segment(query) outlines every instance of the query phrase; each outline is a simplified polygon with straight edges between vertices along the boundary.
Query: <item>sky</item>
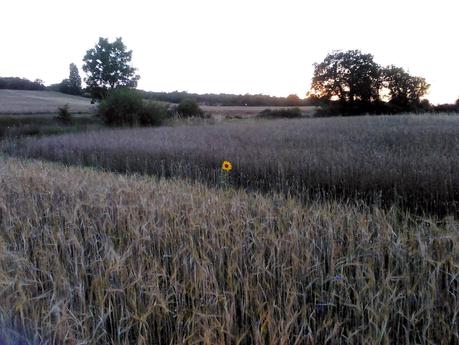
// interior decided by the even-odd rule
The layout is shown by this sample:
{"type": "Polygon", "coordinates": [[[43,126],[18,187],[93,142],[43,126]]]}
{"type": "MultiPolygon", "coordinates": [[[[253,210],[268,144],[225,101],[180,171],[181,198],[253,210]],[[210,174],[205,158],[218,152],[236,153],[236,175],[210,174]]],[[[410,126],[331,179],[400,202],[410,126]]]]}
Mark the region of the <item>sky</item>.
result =
{"type": "Polygon", "coordinates": [[[427,98],[435,104],[453,102],[459,97],[459,0],[414,1],[410,0],[278,0],[152,0],[148,1],[132,0],[2,0],[0,27],[0,77],[16,76],[31,79],[41,78],[47,86],[68,77],[70,62],[77,65],[83,78],[82,59],[88,49],[93,48],[101,36],[112,40],[121,36],[127,48],[133,51],[132,63],[141,77],[138,88],[150,91],[185,91],[199,93],[267,94],[277,96],[286,96],[293,93],[303,98],[309,89],[313,72],[313,63],[320,62],[333,50],[359,49],[374,56],[374,60],[383,66],[391,64],[405,68],[413,75],[425,77],[431,88],[427,98]]]}

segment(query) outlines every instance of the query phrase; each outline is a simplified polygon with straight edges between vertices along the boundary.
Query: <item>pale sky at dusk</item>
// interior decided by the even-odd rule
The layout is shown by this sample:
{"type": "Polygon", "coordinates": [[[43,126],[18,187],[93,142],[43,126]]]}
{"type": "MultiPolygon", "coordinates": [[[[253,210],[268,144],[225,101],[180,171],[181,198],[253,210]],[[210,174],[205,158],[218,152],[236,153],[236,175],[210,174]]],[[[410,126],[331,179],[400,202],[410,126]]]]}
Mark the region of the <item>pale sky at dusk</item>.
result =
{"type": "Polygon", "coordinates": [[[312,63],[322,61],[328,52],[338,49],[358,49],[374,55],[375,61],[383,65],[392,64],[406,68],[411,74],[425,77],[432,87],[427,98],[434,103],[454,102],[459,96],[459,0],[412,1],[406,0],[348,0],[309,1],[291,0],[273,1],[244,0],[173,0],[161,1],[79,0],[3,0],[1,5],[0,38],[2,52],[0,56],[0,77],[15,76],[44,80],[46,85],[59,82],[68,76],[68,65],[72,62],[77,64],[83,78],[82,59],[86,51],[94,46],[100,36],[111,39],[121,37],[128,48],[133,50],[133,63],[141,77],[138,88],[152,91],[183,91],[202,93],[260,93],[283,96],[293,93],[303,97],[309,88],[313,71],[312,63]]]}

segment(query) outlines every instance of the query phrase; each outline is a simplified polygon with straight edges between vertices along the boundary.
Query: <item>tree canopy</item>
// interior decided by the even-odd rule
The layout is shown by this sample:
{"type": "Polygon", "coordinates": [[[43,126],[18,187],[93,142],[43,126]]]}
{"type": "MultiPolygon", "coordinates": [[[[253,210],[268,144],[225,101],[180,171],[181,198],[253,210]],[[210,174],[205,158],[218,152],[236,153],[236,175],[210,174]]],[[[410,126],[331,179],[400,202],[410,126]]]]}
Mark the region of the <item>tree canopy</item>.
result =
{"type": "Polygon", "coordinates": [[[371,54],[365,54],[358,50],[351,50],[347,51],[335,51],[327,55],[323,62],[314,64],[314,73],[311,88],[308,94],[311,100],[322,100],[330,104],[337,100],[338,106],[333,109],[345,113],[380,112],[390,112],[411,111],[426,105],[420,101],[427,92],[430,86],[424,78],[409,75],[404,69],[392,65],[384,68],[375,62],[371,54]],[[382,95],[388,96],[389,101],[385,103],[381,101],[382,95]]]}
{"type": "Polygon", "coordinates": [[[80,95],[82,92],[81,83],[81,79],[77,66],[73,63],[72,62],[69,66],[69,78],[65,79],[58,85],[58,89],[59,91],[67,94],[76,95],[80,95]]]}
{"type": "Polygon", "coordinates": [[[121,36],[113,42],[109,42],[107,38],[100,37],[98,42],[94,48],[88,50],[83,59],[84,63],[83,70],[87,75],[85,81],[93,98],[97,99],[101,99],[106,96],[108,91],[120,87],[135,88],[140,77],[135,74],[136,69],[131,66],[132,50],[128,51],[122,40],[121,36]]]}
{"type": "Polygon", "coordinates": [[[311,90],[311,94],[318,98],[335,99],[343,102],[366,101],[368,102],[379,99],[380,77],[380,66],[374,62],[372,54],[364,54],[357,50],[350,50],[345,52],[340,51],[336,51],[327,55],[323,62],[314,65],[314,73],[311,90]]]}
{"type": "Polygon", "coordinates": [[[391,65],[383,69],[383,85],[389,91],[390,103],[403,107],[407,107],[413,104],[419,103],[422,96],[426,94],[430,86],[424,78],[411,76],[402,68],[391,65]]]}

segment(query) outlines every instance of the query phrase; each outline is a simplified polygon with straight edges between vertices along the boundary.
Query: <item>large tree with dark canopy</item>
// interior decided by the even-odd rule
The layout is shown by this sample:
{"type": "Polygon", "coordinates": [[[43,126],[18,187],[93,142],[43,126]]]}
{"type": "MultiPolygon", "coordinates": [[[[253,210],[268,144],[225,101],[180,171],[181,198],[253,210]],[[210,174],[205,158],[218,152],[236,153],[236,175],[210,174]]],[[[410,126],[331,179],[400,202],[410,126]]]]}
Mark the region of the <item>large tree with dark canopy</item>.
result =
{"type": "Polygon", "coordinates": [[[369,102],[379,100],[379,93],[381,85],[380,72],[380,66],[374,62],[372,54],[364,54],[359,50],[350,50],[348,51],[335,51],[327,55],[323,62],[314,64],[314,73],[311,90],[308,94],[316,98],[330,100],[338,100],[342,103],[365,102],[369,102]]]}
{"type": "Polygon", "coordinates": [[[134,88],[137,86],[137,82],[140,77],[135,74],[136,69],[131,66],[132,50],[128,51],[121,38],[117,38],[114,42],[109,42],[107,38],[100,37],[98,42],[94,48],[88,50],[83,59],[84,63],[83,68],[87,75],[85,81],[93,98],[98,99],[102,99],[106,97],[108,91],[121,87],[134,88]]]}
{"type": "Polygon", "coordinates": [[[412,76],[403,69],[392,65],[384,68],[374,62],[372,54],[364,54],[358,50],[350,50],[348,51],[335,51],[327,55],[323,62],[314,64],[314,74],[311,88],[308,94],[310,100],[319,104],[325,105],[325,112],[329,114],[349,114],[376,113],[397,113],[405,111],[417,111],[429,108],[429,102],[420,100],[426,94],[430,86],[423,77],[412,76]],[[388,102],[381,101],[381,95],[388,97],[388,102]]]}
{"type": "Polygon", "coordinates": [[[402,68],[391,65],[387,67],[383,70],[383,81],[384,87],[388,90],[391,104],[395,105],[407,110],[420,103],[421,99],[427,92],[430,86],[423,77],[412,76],[402,68]]]}

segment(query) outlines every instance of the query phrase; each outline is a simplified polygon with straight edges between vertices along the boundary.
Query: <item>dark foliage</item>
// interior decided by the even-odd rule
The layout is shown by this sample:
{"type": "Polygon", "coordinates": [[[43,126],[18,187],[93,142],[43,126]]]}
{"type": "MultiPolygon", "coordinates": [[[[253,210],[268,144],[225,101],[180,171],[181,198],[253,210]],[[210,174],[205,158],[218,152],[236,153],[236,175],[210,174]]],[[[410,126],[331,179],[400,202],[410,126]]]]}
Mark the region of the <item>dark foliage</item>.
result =
{"type": "Polygon", "coordinates": [[[237,106],[297,106],[301,105],[305,106],[310,105],[309,100],[300,100],[296,95],[291,95],[286,98],[282,97],[277,97],[259,94],[257,95],[251,95],[247,94],[243,95],[223,94],[203,94],[189,93],[184,91],[164,92],[156,92],[140,91],[143,98],[173,103],[180,103],[181,100],[187,98],[196,100],[199,104],[206,105],[237,106]],[[297,103],[299,99],[301,103],[297,103]]]}
{"type": "Polygon", "coordinates": [[[175,109],[178,114],[185,117],[190,117],[194,116],[198,117],[202,117],[205,115],[204,111],[200,108],[198,103],[193,99],[189,98],[185,98],[180,101],[179,105],[175,109]]]}
{"type": "Polygon", "coordinates": [[[327,55],[324,61],[319,64],[314,64],[314,74],[312,82],[311,93],[320,97],[325,97],[329,99],[335,98],[342,102],[350,103],[357,102],[367,103],[373,101],[379,100],[379,91],[381,84],[381,70],[379,65],[373,61],[373,56],[370,54],[364,54],[357,50],[352,50],[344,52],[337,51],[327,55]]]}
{"type": "Polygon", "coordinates": [[[139,125],[145,126],[158,125],[168,114],[167,108],[164,106],[153,102],[144,103],[139,93],[133,90],[125,88],[112,90],[108,95],[99,105],[98,114],[107,125],[111,125],[122,126],[126,125],[130,126],[139,125]]]}
{"type": "Polygon", "coordinates": [[[347,51],[336,51],[327,55],[323,62],[314,65],[314,74],[311,89],[308,93],[311,103],[323,106],[318,114],[327,115],[334,115],[338,114],[345,115],[374,114],[393,114],[405,112],[414,112],[427,111],[431,109],[430,104],[421,98],[427,93],[430,86],[424,78],[410,75],[403,69],[392,65],[384,68],[374,62],[372,54],[364,54],[358,50],[351,50],[347,51]],[[388,102],[382,102],[382,95],[388,97],[388,102]]]}
{"type": "Polygon", "coordinates": [[[138,121],[140,125],[145,126],[156,126],[161,124],[166,118],[170,117],[170,113],[168,107],[164,105],[157,102],[150,101],[148,102],[144,102],[142,108],[138,114],[138,121]]]}
{"type": "Polygon", "coordinates": [[[91,94],[94,99],[104,99],[109,91],[121,87],[136,88],[140,76],[135,74],[136,69],[130,65],[132,57],[132,51],[128,51],[121,38],[117,38],[114,42],[109,42],[107,38],[100,37],[98,42],[94,48],[88,50],[83,59],[84,63],[83,70],[87,75],[85,81],[91,94]]]}
{"type": "Polygon", "coordinates": [[[58,121],[65,125],[69,125],[72,124],[73,120],[72,116],[69,110],[69,105],[67,104],[62,107],[59,107],[58,110],[58,114],[56,118],[58,121]]]}
{"type": "Polygon", "coordinates": [[[413,111],[413,107],[414,107],[421,102],[421,97],[426,94],[430,86],[425,80],[424,78],[412,76],[410,75],[402,68],[391,65],[382,70],[382,81],[383,85],[388,91],[390,99],[389,103],[397,106],[406,111],[413,111]]]}
{"type": "Polygon", "coordinates": [[[69,67],[69,78],[65,79],[59,84],[57,84],[57,86],[52,85],[53,89],[54,88],[58,90],[55,90],[66,94],[75,95],[82,95],[81,78],[79,74],[77,66],[73,63],[71,63],[69,67]]]}
{"type": "Polygon", "coordinates": [[[134,125],[137,119],[137,115],[142,109],[142,99],[139,94],[134,91],[126,89],[117,89],[110,92],[106,98],[99,104],[98,110],[98,114],[104,121],[107,125],[134,125]]]}
{"type": "Polygon", "coordinates": [[[34,80],[36,81],[31,81],[27,79],[23,78],[13,77],[0,77],[0,89],[4,89],[25,90],[45,90],[46,88],[44,85],[42,80],[38,79],[34,80]]]}
{"type": "Polygon", "coordinates": [[[61,83],[56,83],[54,84],[49,85],[44,88],[48,91],[62,92],[60,91],[61,85],[61,83]]]}
{"type": "Polygon", "coordinates": [[[454,113],[459,112],[459,100],[454,104],[440,104],[434,107],[434,111],[437,112],[454,113]]]}
{"type": "Polygon", "coordinates": [[[408,113],[423,113],[430,112],[433,107],[427,100],[424,100],[404,106],[390,102],[386,102],[379,100],[380,101],[368,102],[357,101],[351,103],[347,102],[333,101],[326,102],[325,104],[321,104],[321,107],[316,112],[316,116],[334,116],[338,115],[349,116],[366,114],[371,115],[393,114],[408,113]]]}
{"type": "Polygon", "coordinates": [[[272,118],[298,118],[302,116],[302,112],[300,111],[302,110],[297,107],[292,108],[270,109],[266,109],[261,112],[260,111],[259,117],[272,118]]]}

